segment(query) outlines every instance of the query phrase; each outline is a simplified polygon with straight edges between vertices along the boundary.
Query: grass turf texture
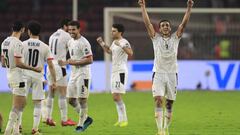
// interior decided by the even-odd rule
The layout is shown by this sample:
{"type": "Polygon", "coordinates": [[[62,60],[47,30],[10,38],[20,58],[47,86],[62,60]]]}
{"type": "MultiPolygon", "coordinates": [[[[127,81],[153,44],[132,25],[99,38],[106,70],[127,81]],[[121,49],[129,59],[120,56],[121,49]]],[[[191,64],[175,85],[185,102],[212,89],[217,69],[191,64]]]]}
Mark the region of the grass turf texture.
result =
{"type": "MultiPolygon", "coordinates": [[[[225,92],[201,91],[178,91],[177,100],[174,105],[174,109],[173,120],[171,124],[170,131],[170,135],[240,135],[240,106],[239,102],[240,96],[240,92],[235,91],[225,92]]],[[[128,127],[121,128],[112,126],[117,120],[116,108],[110,94],[103,93],[101,94],[91,94],[89,100],[89,114],[94,120],[93,124],[84,132],[80,134],[85,135],[154,135],[157,131],[154,116],[154,104],[151,92],[129,92],[123,97],[126,104],[129,123],[128,127]]],[[[56,98],[55,98],[53,118],[57,123],[57,127],[49,127],[42,123],[40,124],[40,128],[43,134],[50,135],[74,135],[78,134],[74,131],[75,127],[60,127],[60,115],[56,98]]],[[[32,123],[33,105],[31,101],[31,97],[28,97],[28,104],[24,111],[23,118],[23,135],[31,134],[32,123]]],[[[11,95],[7,93],[0,93],[0,111],[3,115],[4,121],[4,130],[5,128],[11,106],[11,95]]],[[[76,121],[78,120],[78,116],[69,105],[69,117],[76,121]]]]}

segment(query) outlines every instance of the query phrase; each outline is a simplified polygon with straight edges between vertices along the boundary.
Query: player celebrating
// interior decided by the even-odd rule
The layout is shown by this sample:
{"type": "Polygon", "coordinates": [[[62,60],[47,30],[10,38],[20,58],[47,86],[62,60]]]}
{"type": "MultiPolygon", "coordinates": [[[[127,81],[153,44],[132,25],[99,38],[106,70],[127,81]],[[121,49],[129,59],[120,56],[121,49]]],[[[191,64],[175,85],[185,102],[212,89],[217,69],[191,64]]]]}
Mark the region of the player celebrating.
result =
{"type": "MultiPolygon", "coordinates": [[[[38,22],[34,21],[30,21],[28,25],[28,34],[30,37],[29,39],[23,42],[24,52],[24,63],[32,67],[43,67],[45,62],[47,62],[51,75],[53,81],[52,84],[53,85],[52,89],[56,88],[56,76],[54,67],[52,62],[53,58],[50,51],[49,46],[39,40],[39,35],[41,30],[41,26],[38,22]]],[[[43,73],[35,73],[30,71],[26,71],[25,73],[27,80],[27,89],[32,88],[32,97],[34,104],[34,114],[33,112],[34,120],[32,134],[39,134],[39,132],[38,127],[40,122],[41,116],[41,102],[45,97],[44,91],[43,88],[43,82],[42,77],[43,79],[43,73]]]]}
{"type": "Polygon", "coordinates": [[[153,79],[153,83],[152,90],[155,101],[156,106],[155,111],[155,116],[158,129],[158,134],[163,135],[168,134],[168,127],[170,123],[172,116],[172,109],[173,103],[176,98],[177,89],[176,91],[177,83],[177,54],[179,42],[182,36],[185,27],[189,20],[191,12],[192,7],[194,2],[192,0],[188,0],[187,5],[187,9],[181,24],[179,25],[177,31],[171,35],[171,23],[167,20],[161,20],[159,23],[159,30],[160,34],[156,33],[152,24],[151,23],[146,10],[145,4],[145,0],[139,0],[138,2],[141,8],[143,20],[147,29],[149,35],[152,40],[153,44],[154,52],[155,58],[154,56],[153,79]],[[163,100],[164,96],[166,98],[166,102],[165,115],[163,109],[164,105],[163,104],[163,100]]]}
{"type": "Polygon", "coordinates": [[[128,72],[127,67],[127,62],[128,56],[132,56],[133,52],[129,43],[126,39],[122,37],[124,32],[124,26],[121,24],[113,24],[112,27],[112,37],[114,41],[113,41],[111,46],[105,45],[107,44],[103,41],[102,37],[97,37],[97,41],[102,48],[103,48],[106,53],[112,54],[112,65],[111,86],[111,90],[113,98],[114,102],[115,101],[118,114],[118,121],[113,125],[116,126],[124,127],[128,125],[128,121],[126,112],[126,108],[122,98],[122,94],[125,94],[125,88],[127,81],[128,72]]]}
{"type": "Polygon", "coordinates": [[[87,112],[88,114],[88,107],[87,102],[89,94],[90,80],[91,76],[90,69],[90,65],[93,61],[91,46],[87,39],[81,35],[80,30],[80,26],[79,22],[75,21],[71,21],[68,26],[70,35],[71,35],[72,39],[68,42],[68,46],[70,55],[70,59],[68,61],[64,61],[58,62],[62,65],[70,64],[72,69],[67,89],[67,97],[69,98],[69,102],[75,109],[79,115],[80,116],[78,126],[77,124],[76,131],[81,132],[82,132],[93,122],[92,118],[88,117],[87,112]]]}
{"type": "MultiPolygon", "coordinates": [[[[77,124],[71,120],[67,118],[67,102],[66,97],[67,81],[66,66],[60,66],[57,62],[66,61],[66,57],[68,49],[67,44],[71,37],[69,33],[67,33],[68,29],[68,24],[71,20],[65,19],[61,21],[61,28],[51,35],[49,39],[49,45],[54,58],[53,62],[56,71],[57,81],[57,87],[56,91],[58,91],[60,95],[59,99],[58,100],[58,104],[60,109],[62,122],[61,123],[62,126],[73,126],[77,124]]],[[[47,112],[48,116],[47,117],[46,124],[51,126],[55,126],[56,124],[57,123],[52,120],[52,114],[54,97],[55,93],[54,89],[52,89],[52,83],[51,78],[48,73],[48,80],[50,87],[47,100],[47,112]]]]}
{"type": "MultiPolygon", "coordinates": [[[[12,30],[13,31],[11,36],[6,38],[3,42],[2,45],[2,50],[1,54],[2,54],[1,60],[3,65],[7,68],[7,76],[9,85],[12,90],[13,96],[13,106],[11,112],[10,110],[9,118],[4,135],[11,135],[13,131],[14,127],[14,125],[18,125],[19,120],[18,120],[20,116],[19,115],[23,110],[26,104],[26,96],[27,92],[26,85],[27,87],[26,81],[24,78],[24,74],[23,69],[26,69],[31,70],[36,72],[40,72],[42,71],[42,67],[31,67],[23,63],[21,58],[23,57],[23,47],[22,43],[19,39],[21,35],[24,31],[25,29],[22,22],[18,21],[17,21],[13,23],[12,30]]],[[[14,133],[19,133],[18,127],[17,130],[14,130],[14,133]]]]}

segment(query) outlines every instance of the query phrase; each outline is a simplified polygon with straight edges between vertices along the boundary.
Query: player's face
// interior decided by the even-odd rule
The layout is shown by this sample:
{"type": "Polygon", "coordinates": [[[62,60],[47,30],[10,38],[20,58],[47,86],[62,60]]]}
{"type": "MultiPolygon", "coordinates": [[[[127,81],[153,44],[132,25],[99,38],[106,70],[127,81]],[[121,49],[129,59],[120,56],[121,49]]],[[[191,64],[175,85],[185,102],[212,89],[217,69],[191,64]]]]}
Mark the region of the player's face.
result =
{"type": "Polygon", "coordinates": [[[119,31],[117,29],[112,27],[112,37],[113,39],[117,39],[121,36],[121,32],[117,32],[119,31]]]}
{"type": "Polygon", "coordinates": [[[70,33],[71,37],[75,39],[79,36],[80,32],[80,27],[78,30],[77,26],[73,26],[69,25],[68,28],[68,32],[70,33]]]}
{"type": "Polygon", "coordinates": [[[169,35],[171,31],[171,27],[169,22],[165,21],[166,22],[161,22],[160,25],[159,29],[160,33],[162,33],[164,35],[169,35]]]}

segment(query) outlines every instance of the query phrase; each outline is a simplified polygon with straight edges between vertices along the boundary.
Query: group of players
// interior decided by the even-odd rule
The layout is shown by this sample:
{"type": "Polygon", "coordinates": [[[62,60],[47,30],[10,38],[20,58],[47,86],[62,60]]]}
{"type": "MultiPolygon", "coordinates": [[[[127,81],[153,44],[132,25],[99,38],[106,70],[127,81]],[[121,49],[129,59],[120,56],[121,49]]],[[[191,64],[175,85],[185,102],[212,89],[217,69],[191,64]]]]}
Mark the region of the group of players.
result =
{"type": "MultiPolygon", "coordinates": [[[[92,118],[88,116],[88,107],[87,102],[89,94],[89,87],[91,79],[91,75],[90,66],[93,61],[91,46],[87,39],[81,35],[81,30],[79,22],[64,19],[61,24],[61,28],[51,35],[48,45],[39,40],[41,25],[35,21],[29,21],[27,28],[29,39],[23,42],[19,40],[20,36],[26,30],[22,22],[16,21],[12,27],[12,35],[5,39],[2,44],[2,55],[1,60],[3,65],[7,70],[7,76],[13,95],[13,104],[12,109],[9,114],[9,118],[4,135],[20,134],[21,130],[22,113],[26,103],[26,97],[30,88],[32,88],[32,98],[34,105],[34,111],[33,115],[34,119],[32,134],[41,134],[38,128],[41,117],[41,110],[42,106],[41,101],[46,98],[43,89],[43,74],[42,74],[44,63],[47,62],[48,66],[47,76],[49,87],[48,95],[46,100],[47,108],[47,115],[46,124],[52,126],[56,125],[52,118],[53,102],[55,93],[59,92],[59,97],[58,101],[61,114],[61,126],[70,126],[77,125],[75,130],[82,133],[93,122],[92,118]],[[67,117],[67,97],[69,103],[79,115],[79,120],[78,124],[67,117]],[[68,83],[66,76],[66,65],[71,65],[71,74],[68,83]],[[70,59],[66,59],[67,51],[70,55],[70,59]]],[[[141,8],[143,20],[153,44],[154,52],[153,83],[152,90],[155,103],[155,117],[158,130],[157,135],[169,135],[168,129],[172,116],[172,109],[173,103],[176,98],[177,88],[177,55],[178,45],[186,25],[189,20],[193,4],[193,0],[188,0],[187,7],[184,17],[176,32],[171,35],[171,25],[169,20],[161,20],[159,23],[159,33],[156,32],[148,16],[145,4],[145,0],[139,0],[138,2],[141,8]],[[166,97],[166,103],[162,100],[166,97]]],[[[134,54],[128,41],[123,36],[125,30],[123,24],[112,24],[112,35],[113,41],[110,46],[103,41],[102,37],[98,37],[97,41],[104,51],[112,55],[112,61],[111,90],[113,99],[116,104],[118,119],[114,126],[124,127],[128,125],[128,121],[125,104],[122,98],[122,94],[125,94],[125,87],[128,75],[127,62],[128,57],[134,54]]]]}

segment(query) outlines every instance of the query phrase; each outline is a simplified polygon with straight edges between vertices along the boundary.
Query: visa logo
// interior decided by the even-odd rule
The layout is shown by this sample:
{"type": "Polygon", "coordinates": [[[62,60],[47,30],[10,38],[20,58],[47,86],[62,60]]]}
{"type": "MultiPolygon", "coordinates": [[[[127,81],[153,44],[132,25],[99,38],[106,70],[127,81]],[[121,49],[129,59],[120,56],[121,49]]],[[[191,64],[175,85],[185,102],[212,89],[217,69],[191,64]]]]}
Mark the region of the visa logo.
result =
{"type": "Polygon", "coordinates": [[[232,63],[231,63],[227,66],[226,71],[225,73],[221,72],[223,70],[220,67],[220,65],[215,63],[210,63],[209,65],[212,67],[215,74],[218,86],[221,89],[225,89],[227,85],[228,84],[231,77],[232,75],[233,77],[233,72],[236,67],[237,69],[237,74],[235,80],[234,88],[236,89],[240,89],[240,64],[232,63]]]}

